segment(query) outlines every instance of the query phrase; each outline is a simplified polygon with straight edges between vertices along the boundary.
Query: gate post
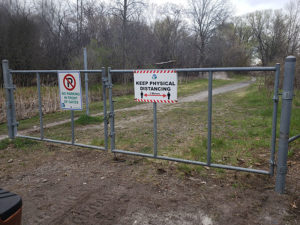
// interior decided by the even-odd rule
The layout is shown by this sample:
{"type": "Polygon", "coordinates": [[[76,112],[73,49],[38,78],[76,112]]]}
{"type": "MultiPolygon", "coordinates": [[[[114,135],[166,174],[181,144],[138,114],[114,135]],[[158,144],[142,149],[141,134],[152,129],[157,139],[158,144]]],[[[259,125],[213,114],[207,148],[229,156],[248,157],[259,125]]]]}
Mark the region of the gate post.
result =
{"type": "MultiPolygon", "coordinates": [[[[88,73],[85,73],[85,87],[86,103],[86,114],[88,117],[89,113],[89,106],[88,91],[88,73]]],[[[85,47],[83,52],[84,54],[84,70],[87,70],[87,50],[85,47]]]]}
{"type": "Polygon", "coordinates": [[[14,93],[13,93],[15,88],[13,85],[12,77],[9,70],[9,65],[8,60],[2,60],[2,67],[3,73],[4,85],[6,96],[6,114],[8,131],[8,135],[10,139],[14,139],[16,137],[17,131],[17,126],[15,109],[14,98],[14,93]]]}
{"type": "Polygon", "coordinates": [[[105,145],[105,149],[108,150],[108,126],[107,109],[107,103],[106,90],[108,83],[108,79],[106,77],[106,72],[105,67],[102,67],[102,91],[103,105],[103,109],[104,127],[104,133],[105,139],[104,141],[105,145]]]}
{"type": "Polygon", "coordinates": [[[287,170],[288,142],[289,138],[290,122],[292,105],[293,93],[293,84],[295,71],[296,59],[294,56],[288,56],[285,61],[284,78],[283,84],[282,101],[282,106],[280,124],[280,131],[278,147],[278,151],[277,170],[276,180],[275,191],[281,194],[284,193],[287,170]]]}
{"type": "Polygon", "coordinates": [[[111,151],[112,153],[115,149],[115,133],[114,116],[114,103],[112,93],[112,86],[113,88],[112,80],[111,71],[110,73],[111,68],[109,66],[108,69],[108,77],[109,87],[108,85],[109,91],[109,102],[110,110],[109,114],[110,120],[110,138],[111,142],[110,143],[111,147],[111,151]]]}

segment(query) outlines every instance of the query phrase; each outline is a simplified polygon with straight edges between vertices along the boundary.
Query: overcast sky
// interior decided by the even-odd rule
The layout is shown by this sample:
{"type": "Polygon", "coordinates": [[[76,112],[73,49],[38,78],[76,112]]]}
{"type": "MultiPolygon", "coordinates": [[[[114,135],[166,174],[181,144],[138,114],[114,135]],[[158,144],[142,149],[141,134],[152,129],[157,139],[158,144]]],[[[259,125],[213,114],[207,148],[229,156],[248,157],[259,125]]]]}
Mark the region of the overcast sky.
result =
{"type": "MultiPolygon", "coordinates": [[[[247,13],[252,12],[257,10],[272,9],[278,9],[283,8],[286,3],[290,1],[288,0],[229,0],[229,1],[234,9],[234,15],[238,16],[247,13]]],[[[189,0],[148,0],[149,4],[153,3],[158,5],[162,5],[166,3],[171,3],[180,5],[187,6],[189,0]]]]}
{"type": "Polygon", "coordinates": [[[284,7],[284,5],[289,1],[287,0],[230,0],[235,10],[236,15],[240,15],[258,10],[271,9],[279,9],[284,7]]]}

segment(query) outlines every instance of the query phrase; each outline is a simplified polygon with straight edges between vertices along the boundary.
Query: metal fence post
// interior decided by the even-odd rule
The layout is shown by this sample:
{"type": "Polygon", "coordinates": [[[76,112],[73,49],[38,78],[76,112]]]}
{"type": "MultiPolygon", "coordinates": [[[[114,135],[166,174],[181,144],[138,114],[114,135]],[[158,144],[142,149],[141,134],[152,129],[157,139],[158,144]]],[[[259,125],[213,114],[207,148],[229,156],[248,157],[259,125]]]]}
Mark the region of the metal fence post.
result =
{"type": "Polygon", "coordinates": [[[38,97],[39,109],[40,125],[40,137],[42,141],[44,138],[43,121],[42,103],[41,91],[41,87],[40,74],[38,73],[36,73],[37,81],[38,97]]]}
{"type": "Polygon", "coordinates": [[[279,81],[280,73],[280,65],[278,62],[276,65],[275,79],[274,84],[273,109],[272,124],[272,132],[271,147],[270,166],[270,176],[272,176],[274,175],[274,171],[275,161],[274,162],[276,147],[276,141],[277,123],[278,105],[279,101],[278,92],[279,81]]]}
{"type": "Polygon", "coordinates": [[[153,104],[153,131],[154,137],[153,135],[154,147],[154,156],[156,159],[157,155],[157,104],[155,101],[153,104]]]}
{"type": "Polygon", "coordinates": [[[207,147],[207,165],[210,166],[211,162],[211,142],[212,124],[212,87],[213,77],[213,73],[211,70],[209,73],[208,96],[208,130],[207,147]]]}
{"type": "MultiPolygon", "coordinates": [[[[85,73],[85,87],[86,103],[86,115],[89,115],[89,106],[88,91],[88,73],[85,73]]],[[[84,70],[87,70],[87,50],[88,49],[84,48],[84,70]]]]}
{"type": "Polygon", "coordinates": [[[108,71],[108,77],[109,87],[109,96],[110,114],[110,132],[111,146],[111,150],[112,152],[115,148],[115,135],[114,118],[114,104],[112,96],[112,87],[113,87],[112,83],[112,79],[111,72],[110,73],[111,68],[109,66],[108,71]]]}
{"type": "Polygon", "coordinates": [[[106,77],[106,71],[104,67],[102,67],[102,88],[103,104],[103,108],[104,126],[104,132],[105,140],[104,139],[105,146],[106,151],[108,148],[108,127],[107,110],[107,101],[106,92],[106,88],[108,81],[106,77]]]}
{"type": "Polygon", "coordinates": [[[285,66],[283,86],[282,99],[282,106],[280,124],[280,133],[278,146],[278,150],[277,171],[276,180],[275,191],[279,193],[284,193],[287,170],[288,143],[289,137],[290,122],[292,105],[293,93],[293,85],[295,72],[296,58],[293,56],[288,56],[285,61],[285,66]]]}
{"type": "Polygon", "coordinates": [[[3,73],[4,85],[6,96],[6,115],[7,119],[8,135],[10,139],[14,139],[16,137],[17,133],[17,126],[15,109],[14,98],[14,91],[15,87],[13,85],[12,77],[10,72],[9,69],[9,65],[8,60],[2,60],[2,67],[3,73]]]}
{"type": "Polygon", "coordinates": [[[72,135],[71,143],[74,144],[75,142],[75,134],[74,119],[74,110],[71,110],[71,137],[72,135]]]}

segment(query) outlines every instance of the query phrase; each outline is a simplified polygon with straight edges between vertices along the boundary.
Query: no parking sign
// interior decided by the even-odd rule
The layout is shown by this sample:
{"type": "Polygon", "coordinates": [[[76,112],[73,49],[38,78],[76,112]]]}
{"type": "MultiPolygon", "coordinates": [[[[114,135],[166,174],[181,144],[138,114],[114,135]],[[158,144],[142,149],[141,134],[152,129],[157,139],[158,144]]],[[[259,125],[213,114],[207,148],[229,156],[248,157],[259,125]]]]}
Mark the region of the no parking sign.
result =
{"type": "Polygon", "coordinates": [[[81,89],[80,72],[76,71],[66,71],[62,72],[59,72],[58,75],[59,84],[60,98],[61,108],[67,110],[82,110],[82,100],[81,89]]]}

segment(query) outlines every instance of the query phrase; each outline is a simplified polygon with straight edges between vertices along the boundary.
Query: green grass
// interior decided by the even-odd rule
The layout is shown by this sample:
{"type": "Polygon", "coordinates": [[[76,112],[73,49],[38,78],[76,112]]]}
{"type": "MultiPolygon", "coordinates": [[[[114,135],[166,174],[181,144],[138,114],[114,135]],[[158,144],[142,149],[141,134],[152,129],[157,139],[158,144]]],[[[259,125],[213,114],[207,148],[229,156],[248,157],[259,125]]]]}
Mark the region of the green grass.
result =
{"type": "Polygon", "coordinates": [[[93,138],[90,144],[92,145],[99,146],[104,146],[105,143],[104,140],[105,139],[93,138]]]}
{"type": "Polygon", "coordinates": [[[11,142],[8,138],[5,139],[0,141],[0,150],[6,149],[9,145],[11,142]]]}
{"type": "Polygon", "coordinates": [[[98,123],[102,123],[104,119],[103,119],[102,115],[100,118],[100,116],[96,117],[86,115],[82,115],[75,121],[75,125],[85,125],[98,123]]]}
{"type": "Polygon", "coordinates": [[[19,149],[25,149],[32,148],[34,146],[39,145],[39,142],[34,141],[29,139],[17,138],[13,140],[5,139],[0,141],[0,150],[6,149],[9,145],[11,145],[16,148],[19,149]]]}

